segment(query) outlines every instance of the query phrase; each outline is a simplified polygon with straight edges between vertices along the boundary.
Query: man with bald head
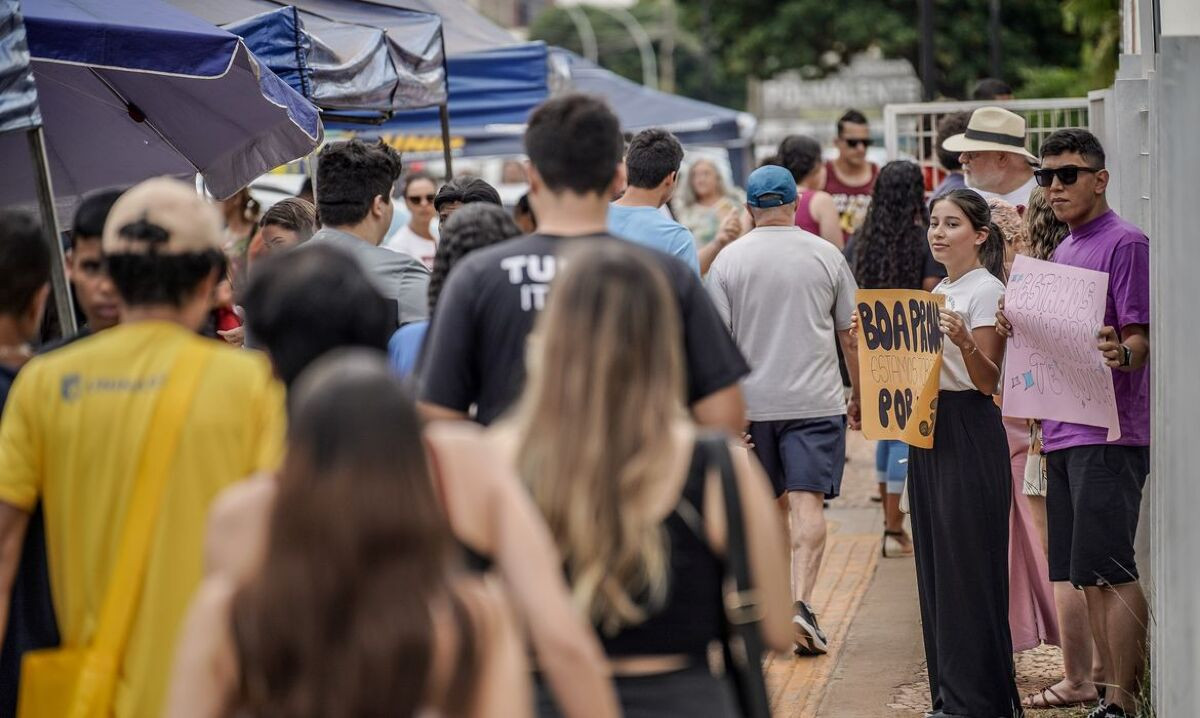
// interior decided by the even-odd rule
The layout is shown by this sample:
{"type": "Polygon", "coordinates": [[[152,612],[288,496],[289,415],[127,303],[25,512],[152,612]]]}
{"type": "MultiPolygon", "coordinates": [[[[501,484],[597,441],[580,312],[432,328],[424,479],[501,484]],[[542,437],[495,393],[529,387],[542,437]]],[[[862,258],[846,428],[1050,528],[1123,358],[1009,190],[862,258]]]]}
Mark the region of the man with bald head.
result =
{"type": "Polygon", "coordinates": [[[705,281],[718,312],[752,369],[743,384],[753,448],[770,478],[777,496],[787,503],[790,521],[796,653],[804,655],[824,654],[829,646],[810,606],[827,536],[822,503],[839,495],[844,464],[846,427],[859,428],[857,351],[849,336],[856,284],[842,252],[831,243],[794,225],[798,191],[790,170],[768,164],[754,171],[747,180],[747,206],[754,228],[716,256],[705,281]],[[835,347],[835,335],[843,347],[853,388],[847,405],[835,347]]]}

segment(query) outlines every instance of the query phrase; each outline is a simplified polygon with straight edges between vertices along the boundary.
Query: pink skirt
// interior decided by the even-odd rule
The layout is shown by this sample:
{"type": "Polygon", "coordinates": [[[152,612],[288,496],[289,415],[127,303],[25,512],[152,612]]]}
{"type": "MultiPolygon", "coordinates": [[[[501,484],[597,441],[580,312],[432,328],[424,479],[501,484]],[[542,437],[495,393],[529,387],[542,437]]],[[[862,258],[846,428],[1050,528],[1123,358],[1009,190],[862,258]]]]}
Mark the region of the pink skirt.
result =
{"type": "Polygon", "coordinates": [[[1027,497],[1023,493],[1024,473],[1030,445],[1028,425],[1024,419],[1004,418],[1004,424],[1009,444],[1013,485],[1013,498],[1010,522],[1010,548],[1009,552],[1010,586],[1009,619],[1014,652],[1029,650],[1043,643],[1060,645],[1060,641],[1053,590],[1048,578],[1048,564],[1039,535],[1031,515],[1027,497]]]}

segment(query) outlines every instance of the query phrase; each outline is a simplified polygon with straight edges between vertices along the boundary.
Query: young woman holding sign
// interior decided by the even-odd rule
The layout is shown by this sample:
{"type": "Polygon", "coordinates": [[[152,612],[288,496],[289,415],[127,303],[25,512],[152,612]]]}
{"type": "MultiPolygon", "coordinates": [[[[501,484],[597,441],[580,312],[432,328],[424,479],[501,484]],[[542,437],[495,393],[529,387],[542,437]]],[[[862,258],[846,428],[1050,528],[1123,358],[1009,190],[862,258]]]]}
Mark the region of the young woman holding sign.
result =
{"type": "Polygon", "coordinates": [[[936,416],[934,449],[910,449],[909,491],[924,639],[934,714],[1010,718],[1021,713],[1015,684],[1008,613],[1008,568],[1009,514],[1012,497],[1008,447],[1000,412],[991,395],[996,394],[1005,343],[994,328],[996,309],[1004,291],[1004,240],[983,198],[972,190],[955,190],[933,201],[928,239],[933,256],[944,265],[949,276],[932,290],[946,297],[939,324],[945,340],[936,416]]]}

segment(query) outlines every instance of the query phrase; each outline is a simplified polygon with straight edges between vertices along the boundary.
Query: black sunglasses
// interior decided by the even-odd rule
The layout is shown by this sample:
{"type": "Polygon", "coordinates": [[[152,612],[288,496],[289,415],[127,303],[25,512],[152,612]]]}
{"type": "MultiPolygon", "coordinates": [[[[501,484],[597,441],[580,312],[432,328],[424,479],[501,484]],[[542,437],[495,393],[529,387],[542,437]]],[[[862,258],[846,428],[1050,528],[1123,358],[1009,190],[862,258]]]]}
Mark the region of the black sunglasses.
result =
{"type": "Polygon", "coordinates": [[[1096,173],[1104,168],[1079,167],[1074,165],[1051,169],[1038,169],[1034,171],[1035,180],[1038,186],[1045,188],[1050,187],[1053,183],[1056,175],[1064,186],[1072,185],[1077,181],[1080,172],[1085,172],[1096,173]]]}
{"type": "Polygon", "coordinates": [[[421,204],[423,201],[432,204],[435,198],[435,194],[428,194],[423,196],[419,195],[406,197],[408,201],[414,204],[421,204]]]}
{"type": "Polygon", "coordinates": [[[849,147],[869,147],[873,145],[873,140],[868,138],[866,139],[842,139],[849,147]]]}

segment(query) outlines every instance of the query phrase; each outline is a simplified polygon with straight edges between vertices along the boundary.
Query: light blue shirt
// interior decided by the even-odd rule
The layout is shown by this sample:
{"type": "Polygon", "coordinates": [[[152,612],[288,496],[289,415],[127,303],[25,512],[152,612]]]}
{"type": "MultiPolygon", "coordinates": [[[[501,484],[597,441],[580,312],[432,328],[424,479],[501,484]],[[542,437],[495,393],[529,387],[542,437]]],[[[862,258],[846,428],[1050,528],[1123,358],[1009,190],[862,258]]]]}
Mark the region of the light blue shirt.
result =
{"type": "Polygon", "coordinates": [[[646,247],[674,256],[684,262],[699,276],[700,272],[696,244],[692,234],[689,230],[666,215],[659,208],[644,206],[631,207],[612,204],[608,212],[607,227],[610,233],[616,236],[646,247]]]}
{"type": "Polygon", "coordinates": [[[422,320],[404,325],[395,332],[389,341],[388,346],[389,363],[394,374],[402,378],[407,377],[414,372],[429,325],[429,320],[422,320]]]}

